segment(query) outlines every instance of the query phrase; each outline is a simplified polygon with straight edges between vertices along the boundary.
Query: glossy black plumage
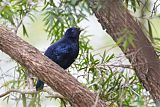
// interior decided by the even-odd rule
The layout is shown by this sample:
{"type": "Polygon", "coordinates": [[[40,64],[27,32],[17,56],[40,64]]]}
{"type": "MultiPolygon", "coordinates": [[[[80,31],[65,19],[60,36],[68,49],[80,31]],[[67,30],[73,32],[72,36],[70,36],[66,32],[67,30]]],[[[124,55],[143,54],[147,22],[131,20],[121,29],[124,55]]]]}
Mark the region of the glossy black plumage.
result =
{"type": "MultiPolygon", "coordinates": [[[[79,51],[79,35],[81,31],[80,29],[75,27],[72,27],[68,29],[65,33],[63,37],[55,43],[48,47],[49,48],[45,51],[44,55],[45,55],[60,66],[64,69],[66,69],[74,62],[78,55],[79,51]]],[[[44,85],[44,82],[40,80],[38,80],[36,86],[36,90],[39,90],[43,89],[44,85]]]]}

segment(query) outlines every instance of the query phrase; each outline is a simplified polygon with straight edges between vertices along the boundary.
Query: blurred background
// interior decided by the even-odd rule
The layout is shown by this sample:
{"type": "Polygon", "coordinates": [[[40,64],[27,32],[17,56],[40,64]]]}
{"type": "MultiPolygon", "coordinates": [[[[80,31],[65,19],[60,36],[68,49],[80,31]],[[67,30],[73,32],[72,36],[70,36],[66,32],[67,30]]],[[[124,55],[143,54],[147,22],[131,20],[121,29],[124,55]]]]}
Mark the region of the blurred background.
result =
{"type": "MultiPolygon", "coordinates": [[[[77,0],[54,0],[49,1],[45,0],[44,1],[38,0],[19,0],[15,1],[11,0],[0,0],[0,23],[16,31],[17,35],[38,49],[43,53],[50,45],[62,37],[66,29],[71,26],[77,26],[81,28],[85,29],[81,34],[80,38],[81,48],[80,54],[75,63],[68,69],[70,73],[78,79],[81,83],[85,85],[92,90],[100,93],[100,96],[103,100],[111,102],[113,107],[118,106],[118,102],[123,98],[122,105],[129,107],[129,106],[144,107],[155,106],[151,97],[148,92],[146,92],[142,85],[139,82],[133,71],[130,67],[130,64],[119,47],[106,32],[102,28],[100,24],[95,16],[91,11],[87,5],[88,2],[84,0],[77,2],[77,0]],[[101,80],[102,77],[98,74],[103,71],[103,77],[105,77],[104,81],[101,80]],[[127,67],[119,66],[121,65],[126,65],[127,67]],[[123,90],[122,87],[126,87],[123,90]],[[100,86],[104,85],[104,87],[100,86]]],[[[159,9],[160,1],[158,0],[124,0],[123,2],[126,7],[134,17],[141,21],[144,26],[144,30],[146,30],[156,41],[160,40],[160,30],[158,30],[160,24],[159,15],[160,7],[159,9]],[[156,7],[154,11],[151,10],[156,7]]],[[[11,89],[26,89],[27,70],[23,67],[18,64],[6,54],[0,51],[0,95],[5,92],[11,89]]],[[[23,99],[20,93],[13,92],[7,95],[0,98],[0,107],[13,107],[17,106],[20,107],[24,106],[24,100],[27,100],[27,106],[48,107],[62,107],[68,102],[61,99],[56,98],[48,98],[49,94],[45,92],[41,92],[37,95],[33,94],[29,95],[27,94],[24,99],[23,99]]],[[[159,48],[159,42],[153,44],[158,52],[159,48]]]]}

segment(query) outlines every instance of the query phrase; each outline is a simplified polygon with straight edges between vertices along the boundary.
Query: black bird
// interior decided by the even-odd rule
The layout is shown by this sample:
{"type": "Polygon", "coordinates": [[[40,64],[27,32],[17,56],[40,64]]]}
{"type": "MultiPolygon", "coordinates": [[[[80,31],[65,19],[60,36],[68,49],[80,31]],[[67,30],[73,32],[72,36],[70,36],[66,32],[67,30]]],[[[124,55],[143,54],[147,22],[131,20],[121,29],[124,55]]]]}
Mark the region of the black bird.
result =
{"type": "MultiPolygon", "coordinates": [[[[80,28],[72,27],[68,29],[67,30],[62,38],[50,46],[48,48],[45,52],[44,55],[45,55],[50,59],[56,63],[64,69],[66,69],[74,62],[78,55],[79,51],[79,36],[81,31],[80,28]]],[[[40,80],[38,80],[36,84],[36,89],[37,91],[43,89],[44,85],[44,82],[40,80]]]]}

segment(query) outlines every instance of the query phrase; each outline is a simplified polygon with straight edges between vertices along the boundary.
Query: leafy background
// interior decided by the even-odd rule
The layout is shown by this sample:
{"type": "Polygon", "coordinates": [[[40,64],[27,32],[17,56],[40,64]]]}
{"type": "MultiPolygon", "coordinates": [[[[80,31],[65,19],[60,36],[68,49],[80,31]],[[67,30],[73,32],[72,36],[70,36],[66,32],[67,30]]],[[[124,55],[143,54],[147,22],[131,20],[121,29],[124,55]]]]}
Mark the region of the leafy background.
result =
{"type": "MultiPolygon", "coordinates": [[[[48,46],[58,40],[62,37],[64,32],[68,27],[73,26],[77,26],[85,29],[80,38],[80,51],[79,55],[77,59],[67,71],[77,78],[82,84],[86,86],[91,90],[97,92],[100,98],[107,102],[109,102],[110,106],[128,107],[132,106],[141,107],[146,107],[155,106],[152,99],[150,95],[143,87],[139,82],[130,64],[121,51],[118,47],[118,44],[125,40],[124,45],[127,49],[127,45],[131,42],[131,38],[129,36],[127,39],[121,38],[118,43],[114,43],[112,39],[103,31],[101,27],[88,5],[88,0],[46,0],[42,1],[38,0],[0,0],[0,23],[10,28],[11,29],[24,39],[43,52],[45,51],[48,46]]],[[[123,0],[123,3],[130,11],[144,26],[144,30],[148,33],[148,37],[152,42],[158,54],[160,50],[159,45],[159,37],[160,31],[158,31],[158,27],[160,23],[159,18],[159,2],[156,0],[123,0]]],[[[29,74],[26,69],[18,64],[2,52],[0,54],[0,93],[6,92],[7,90],[16,89],[28,89],[28,85],[27,81],[29,74]]],[[[63,99],[57,98],[52,98],[49,93],[43,91],[36,94],[37,93],[29,94],[23,94],[15,92],[8,94],[5,96],[1,97],[2,107],[11,106],[20,106],[23,104],[24,107],[32,107],[39,106],[37,107],[45,106],[49,107],[54,105],[64,107],[65,105],[69,105],[74,106],[71,102],[68,102],[63,99]]],[[[34,80],[33,83],[35,85],[37,78],[33,76],[34,80]]],[[[126,35],[128,31],[124,30],[124,35],[126,35]]],[[[100,4],[96,7],[100,8],[100,4]]],[[[36,86],[31,87],[33,88],[36,86]]]]}

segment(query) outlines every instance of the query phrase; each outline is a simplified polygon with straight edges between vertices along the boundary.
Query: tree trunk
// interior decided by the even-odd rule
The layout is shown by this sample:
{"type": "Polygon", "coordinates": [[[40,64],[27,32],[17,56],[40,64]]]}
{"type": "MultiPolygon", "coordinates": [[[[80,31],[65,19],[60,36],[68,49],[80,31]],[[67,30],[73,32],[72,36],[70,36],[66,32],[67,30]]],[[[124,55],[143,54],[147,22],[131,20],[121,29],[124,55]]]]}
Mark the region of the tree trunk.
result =
{"type": "Polygon", "coordinates": [[[143,28],[139,22],[139,21],[134,18],[123,5],[120,0],[90,0],[90,5],[92,9],[102,26],[111,37],[117,42],[121,37],[128,38],[133,35],[133,43],[130,43],[127,49],[123,46],[124,42],[120,43],[120,47],[127,57],[132,65],[137,65],[132,67],[134,68],[134,69],[141,83],[142,83],[146,90],[148,90],[152,96],[157,106],[160,106],[160,68],[159,59],[153,47],[150,42],[147,38],[147,33],[146,33],[142,30],[143,28]]]}
{"type": "Polygon", "coordinates": [[[97,107],[107,107],[107,104],[101,100],[96,98],[96,94],[95,94],[91,92],[79,83],[76,79],[66,72],[60,67],[55,63],[49,59],[45,56],[40,53],[37,49],[31,46],[31,45],[24,41],[14,33],[13,33],[8,29],[2,26],[0,26],[0,50],[1,50],[7,54],[12,58],[23,66],[27,68],[30,72],[36,76],[41,80],[45,81],[52,89],[58,92],[65,97],[65,98],[74,103],[79,107],[91,107],[96,104],[93,103],[97,102],[97,107]]]}

